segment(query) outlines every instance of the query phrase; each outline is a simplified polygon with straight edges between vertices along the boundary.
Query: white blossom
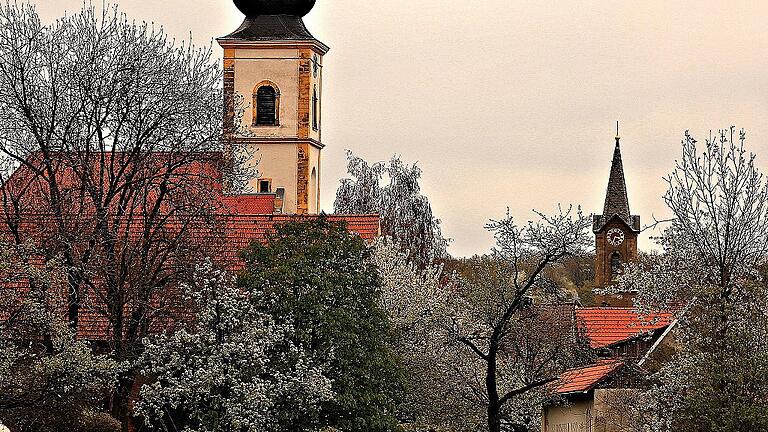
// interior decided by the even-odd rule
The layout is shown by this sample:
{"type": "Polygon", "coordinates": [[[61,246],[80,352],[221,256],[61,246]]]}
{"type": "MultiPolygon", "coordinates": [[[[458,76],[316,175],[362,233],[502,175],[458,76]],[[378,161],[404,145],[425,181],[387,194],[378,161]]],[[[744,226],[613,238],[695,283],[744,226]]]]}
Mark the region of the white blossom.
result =
{"type": "MultiPolygon", "coordinates": [[[[183,410],[189,419],[183,430],[188,432],[247,431],[267,431],[277,429],[283,403],[292,409],[312,411],[319,403],[333,398],[330,380],[323,375],[323,365],[314,364],[290,339],[292,327],[275,325],[269,316],[258,311],[249,294],[235,286],[231,276],[207,263],[198,270],[195,287],[190,287],[191,300],[197,306],[194,325],[144,341],[147,346],[141,360],[142,371],[150,380],[142,387],[136,413],[155,423],[165,421],[177,410],[183,410]]],[[[302,415],[298,410],[292,415],[302,415]]]]}

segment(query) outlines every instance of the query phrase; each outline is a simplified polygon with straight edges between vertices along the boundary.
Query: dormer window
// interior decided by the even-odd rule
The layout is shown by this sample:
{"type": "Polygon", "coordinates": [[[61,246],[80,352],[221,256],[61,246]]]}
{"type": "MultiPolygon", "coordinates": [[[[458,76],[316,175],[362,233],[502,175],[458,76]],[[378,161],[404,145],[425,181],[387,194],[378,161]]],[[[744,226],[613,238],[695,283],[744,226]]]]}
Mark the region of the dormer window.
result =
{"type": "Polygon", "coordinates": [[[258,182],[258,193],[262,193],[266,194],[272,192],[271,185],[271,180],[267,179],[259,179],[258,182]]]}
{"type": "Polygon", "coordinates": [[[279,126],[279,102],[280,94],[277,86],[270,82],[265,82],[258,84],[253,96],[253,126],[279,126]]]}

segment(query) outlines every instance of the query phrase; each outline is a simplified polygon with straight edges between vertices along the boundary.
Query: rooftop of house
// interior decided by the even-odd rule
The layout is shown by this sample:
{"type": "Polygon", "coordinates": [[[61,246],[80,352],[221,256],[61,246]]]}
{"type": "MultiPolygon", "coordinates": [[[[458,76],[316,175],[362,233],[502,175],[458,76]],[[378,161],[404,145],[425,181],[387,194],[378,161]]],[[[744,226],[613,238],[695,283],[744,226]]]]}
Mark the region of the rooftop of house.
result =
{"type": "MultiPolygon", "coordinates": [[[[588,338],[591,348],[596,349],[608,348],[626,342],[666,329],[674,322],[675,314],[666,312],[650,314],[644,314],[635,308],[601,307],[578,307],[574,307],[574,317],[583,334],[588,338]]],[[[612,376],[626,364],[627,359],[614,357],[597,359],[594,363],[565,371],[553,385],[555,392],[562,395],[585,393],[593,389],[599,384],[612,376]]]]}
{"type": "Polygon", "coordinates": [[[646,315],[633,308],[597,307],[577,307],[575,311],[576,323],[580,325],[589,341],[592,348],[605,348],[662,329],[670,325],[674,318],[672,313],[658,313],[646,315]]]}
{"type": "Polygon", "coordinates": [[[591,390],[601,382],[609,377],[621,368],[625,363],[618,359],[601,359],[596,363],[572,369],[565,371],[555,383],[555,392],[562,395],[587,392],[591,390]]]}
{"type": "MultiPolygon", "coordinates": [[[[253,242],[265,242],[269,233],[281,224],[293,221],[308,220],[319,217],[315,215],[253,215],[240,214],[224,216],[226,230],[223,244],[227,246],[218,252],[222,253],[215,260],[234,272],[243,269],[243,263],[238,254],[253,242]]],[[[111,340],[110,325],[106,317],[94,308],[83,308],[80,313],[78,329],[78,337],[89,341],[111,340]]],[[[335,222],[345,222],[349,230],[368,242],[379,236],[379,215],[328,215],[328,220],[335,222]]],[[[165,326],[171,326],[166,322],[159,320],[154,322],[153,331],[163,331],[165,326]]]]}

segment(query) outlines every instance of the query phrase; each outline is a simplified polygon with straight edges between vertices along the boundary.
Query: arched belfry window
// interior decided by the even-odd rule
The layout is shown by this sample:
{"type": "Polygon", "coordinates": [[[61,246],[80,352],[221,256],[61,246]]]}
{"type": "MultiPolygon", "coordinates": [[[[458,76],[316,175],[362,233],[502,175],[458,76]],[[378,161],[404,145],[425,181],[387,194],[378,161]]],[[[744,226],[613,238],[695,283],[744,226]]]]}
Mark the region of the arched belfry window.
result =
{"type": "Polygon", "coordinates": [[[314,130],[318,130],[319,127],[318,116],[319,100],[317,92],[317,86],[314,86],[313,90],[312,103],[312,122],[314,130]]]}
{"type": "Polygon", "coordinates": [[[317,168],[313,167],[311,172],[310,183],[310,195],[309,199],[313,202],[315,206],[319,206],[318,187],[317,168]]]}
{"type": "Polygon", "coordinates": [[[253,97],[253,126],[279,126],[280,93],[277,87],[273,82],[265,81],[256,86],[253,97]]]}
{"type": "Polygon", "coordinates": [[[612,279],[616,279],[620,274],[622,266],[621,256],[618,252],[614,252],[611,256],[611,275],[612,279]]]}

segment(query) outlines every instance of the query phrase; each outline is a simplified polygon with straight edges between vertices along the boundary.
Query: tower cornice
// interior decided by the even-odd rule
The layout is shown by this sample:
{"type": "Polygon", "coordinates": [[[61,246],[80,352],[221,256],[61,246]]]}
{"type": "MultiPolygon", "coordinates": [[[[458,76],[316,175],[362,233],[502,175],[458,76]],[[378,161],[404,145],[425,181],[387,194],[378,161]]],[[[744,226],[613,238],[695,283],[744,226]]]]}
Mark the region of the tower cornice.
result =
{"type": "Polygon", "coordinates": [[[230,139],[236,144],[272,145],[290,144],[294,145],[299,144],[307,144],[318,149],[323,149],[326,145],[315,139],[311,138],[281,137],[245,137],[237,136],[230,139]]]}
{"type": "Polygon", "coordinates": [[[223,38],[218,38],[217,41],[222,48],[259,49],[292,48],[303,49],[310,49],[324,56],[330,49],[327,45],[317,40],[281,40],[259,41],[253,41],[233,39],[223,38]]]}

